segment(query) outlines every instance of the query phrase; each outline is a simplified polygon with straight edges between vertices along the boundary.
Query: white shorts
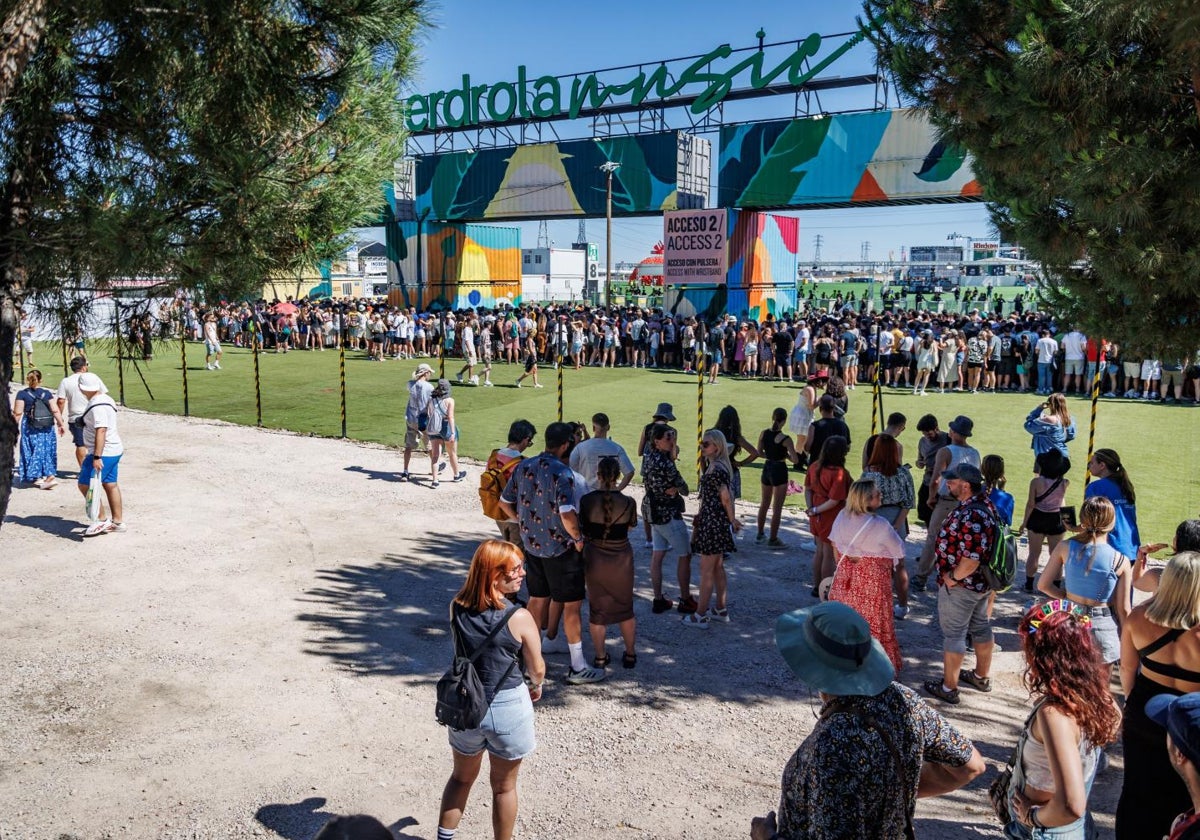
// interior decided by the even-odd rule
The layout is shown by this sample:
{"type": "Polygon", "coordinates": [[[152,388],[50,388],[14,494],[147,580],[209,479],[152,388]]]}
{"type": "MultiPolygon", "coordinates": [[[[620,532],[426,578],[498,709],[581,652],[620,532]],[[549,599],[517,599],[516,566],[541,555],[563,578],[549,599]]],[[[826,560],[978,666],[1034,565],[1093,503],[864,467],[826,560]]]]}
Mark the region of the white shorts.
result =
{"type": "Polygon", "coordinates": [[[1143,360],[1141,367],[1141,374],[1140,378],[1144,380],[1160,380],[1162,375],[1161,366],[1161,362],[1157,360],[1143,360]]]}

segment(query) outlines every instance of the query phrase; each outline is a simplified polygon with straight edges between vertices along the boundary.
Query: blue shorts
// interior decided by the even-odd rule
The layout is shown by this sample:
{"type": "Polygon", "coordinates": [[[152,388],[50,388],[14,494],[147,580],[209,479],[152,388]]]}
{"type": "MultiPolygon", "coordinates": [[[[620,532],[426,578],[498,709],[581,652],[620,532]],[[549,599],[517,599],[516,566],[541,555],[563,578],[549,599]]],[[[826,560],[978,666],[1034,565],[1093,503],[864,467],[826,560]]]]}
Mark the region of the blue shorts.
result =
{"type": "Polygon", "coordinates": [[[491,755],[510,761],[520,760],[533,753],[536,747],[533,706],[527,686],[523,685],[497,692],[479,728],[461,731],[449,730],[448,735],[449,744],[454,751],[462,755],[476,756],[486,748],[491,755]]]}
{"type": "Polygon", "coordinates": [[[715,365],[720,365],[723,361],[724,356],[722,351],[713,351],[708,354],[708,363],[715,365]]]}
{"type": "MultiPolygon", "coordinates": [[[[116,484],[118,480],[118,471],[121,455],[102,457],[101,483],[106,484],[116,484]]],[[[85,487],[90,484],[94,472],[93,457],[89,454],[84,460],[80,468],[78,479],[78,484],[85,487]]]]}

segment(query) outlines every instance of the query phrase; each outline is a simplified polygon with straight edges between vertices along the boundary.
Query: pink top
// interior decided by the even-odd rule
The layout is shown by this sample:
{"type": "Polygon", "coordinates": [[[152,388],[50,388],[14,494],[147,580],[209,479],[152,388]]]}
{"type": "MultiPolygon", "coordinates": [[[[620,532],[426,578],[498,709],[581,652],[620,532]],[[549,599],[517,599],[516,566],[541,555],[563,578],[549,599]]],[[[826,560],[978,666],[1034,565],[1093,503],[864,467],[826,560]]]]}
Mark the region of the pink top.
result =
{"type": "Polygon", "coordinates": [[[1065,479],[1049,479],[1038,476],[1033,480],[1035,500],[1047,492],[1055,481],[1059,481],[1058,486],[1051,492],[1039,501],[1035,501],[1035,509],[1042,512],[1057,513],[1063,505],[1067,491],[1069,482],[1065,479]]]}
{"type": "Polygon", "coordinates": [[[839,555],[855,557],[879,557],[890,558],[897,563],[905,558],[905,543],[886,518],[873,514],[856,514],[844,508],[834,521],[829,540],[839,555]]]}

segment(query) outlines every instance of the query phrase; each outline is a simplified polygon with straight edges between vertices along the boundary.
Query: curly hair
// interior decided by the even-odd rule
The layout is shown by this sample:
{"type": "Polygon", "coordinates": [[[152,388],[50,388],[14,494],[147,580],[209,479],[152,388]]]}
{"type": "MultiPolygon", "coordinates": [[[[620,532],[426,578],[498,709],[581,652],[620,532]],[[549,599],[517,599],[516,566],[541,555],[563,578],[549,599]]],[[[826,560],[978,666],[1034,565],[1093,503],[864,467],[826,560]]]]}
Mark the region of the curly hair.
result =
{"type": "Polygon", "coordinates": [[[1031,693],[1042,695],[1049,704],[1056,706],[1075,721],[1083,734],[1093,745],[1103,746],[1116,740],[1121,724],[1120,714],[1113,703],[1108,687],[1108,670],[1102,662],[1089,624],[1073,611],[1056,611],[1045,617],[1042,604],[1035,604],[1022,618],[1019,629],[1026,660],[1024,682],[1031,693]]]}

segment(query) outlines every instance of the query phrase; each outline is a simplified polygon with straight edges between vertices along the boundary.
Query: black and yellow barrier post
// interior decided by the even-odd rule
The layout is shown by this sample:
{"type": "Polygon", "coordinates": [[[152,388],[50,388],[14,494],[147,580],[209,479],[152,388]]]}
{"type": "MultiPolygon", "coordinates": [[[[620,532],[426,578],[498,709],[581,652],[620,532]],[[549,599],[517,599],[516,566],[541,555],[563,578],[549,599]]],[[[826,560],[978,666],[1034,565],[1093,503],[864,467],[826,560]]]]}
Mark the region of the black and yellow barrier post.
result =
{"type": "Polygon", "coordinates": [[[262,407],[259,354],[259,335],[255,321],[251,317],[250,324],[250,329],[254,374],[256,417],[256,426],[262,427],[262,407]]]}
{"type": "Polygon", "coordinates": [[[180,336],[181,361],[182,383],[183,409],[183,415],[186,417],[190,416],[189,395],[189,390],[187,366],[186,331],[180,336]]]}
{"type": "MultiPolygon", "coordinates": [[[[1096,372],[1093,379],[1091,393],[1091,411],[1089,427],[1088,448],[1088,456],[1087,463],[1090,463],[1094,452],[1094,444],[1102,375],[1106,362],[1102,353],[1098,359],[1096,372]]],[[[1092,477],[1089,470],[1085,469],[1085,489],[1092,477]]]]}
{"type": "MultiPolygon", "coordinates": [[[[882,395],[880,380],[880,369],[882,361],[880,350],[881,346],[881,331],[876,336],[875,360],[874,366],[872,404],[871,435],[875,436],[877,432],[877,423],[883,418],[882,395]]],[[[847,386],[853,383],[846,383],[847,386]]]]}
{"type": "Polygon", "coordinates": [[[344,323],[339,320],[339,369],[340,391],[340,420],[341,438],[347,438],[347,400],[345,366],[345,346],[344,323]]]}
{"type": "Polygon", "coordinates": [[[702,442],[705,429],[704,420],[704,386],[706,373],[705,357],[703,347],[698,347],[696,355],[698,389],[697,394],[697,436],[696,440],[697,452],[696,460],[697,468],[697,488],[704,471],[702,442]]]}
{"type": "Polygon", "coordinates": [[[563,422],[564,414],[564,388],[563,357],[561,344],[558,349],[557,358],[557,414],[558,422],[563,422]]]}

